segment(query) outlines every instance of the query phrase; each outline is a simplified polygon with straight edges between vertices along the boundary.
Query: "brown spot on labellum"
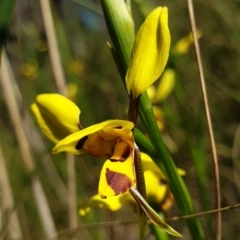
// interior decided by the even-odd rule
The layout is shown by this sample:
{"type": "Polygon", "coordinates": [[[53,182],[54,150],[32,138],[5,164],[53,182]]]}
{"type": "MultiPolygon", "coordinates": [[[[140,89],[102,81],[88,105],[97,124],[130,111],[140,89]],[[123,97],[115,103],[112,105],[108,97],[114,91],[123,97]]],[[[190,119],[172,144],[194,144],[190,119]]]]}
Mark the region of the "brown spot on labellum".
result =
{"type": "Polygon", "coordinates": [[[116,129],[122,129],[122,126],[116,126],[118,127],[113,127],[116,129]]]}
{"type": "Polygon", "coordinates": [[[106,174],[106,179],[108,184],[113,190],[115,194],[116,195],[120,195],[118,194],[124,193],[129,190],[133,183],[132,183],[131,179],[128,178],[128,176],[122,173],[117,173],[119,172],[111,171],[108,167],[106,170],[105,176],[106,174]]]}
{"type": "Polygon", "coordinates": [[[167,184],[167,181],[164,179],[160,179],[159,184],[160,182],[161,187],[162,186],[167,184]]]}
{"type": "Polygon", "coordinates": [[[80,150],[84,147],[83,146],[88,138],[88,136],[84,136],[86,137],[81,138],[78,142],[75,147],[77,151],[78,150],[80,150]]]}

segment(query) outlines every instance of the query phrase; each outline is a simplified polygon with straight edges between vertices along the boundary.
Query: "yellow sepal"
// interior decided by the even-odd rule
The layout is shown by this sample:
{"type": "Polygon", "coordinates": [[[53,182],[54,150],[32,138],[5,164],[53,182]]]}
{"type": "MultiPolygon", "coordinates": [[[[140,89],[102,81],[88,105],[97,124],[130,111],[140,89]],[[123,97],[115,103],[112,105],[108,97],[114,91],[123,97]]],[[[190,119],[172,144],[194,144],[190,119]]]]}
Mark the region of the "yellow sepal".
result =
{"type": "Polygon", "coordinates": [[[168,11],[166,7],[158,7],[148,16],[143,24],[140,28],[136,36],[133,48],[130,62],[126,77],[126,83],[128,91],[132,93],[133,97],[137,98],[141,94],[155,81],[159,78],[164,69],[168,59],[170,46],[170,35],[168,25],[168,11]]]}
{"type": "Polygon", "coordinates": [[[39,94],[36,99],[36,103],[32,104],[31,109],[35,116],[39,125],[46,136],[51,140],[56,143],[64,138],[70,134],[76,132],[80,130],[79,125],[80,109],[70,100],[63,96],[59,94],[39,94]]]}
{"type": "Polygon", "coordinates": [[[53,152],[55,154],[56,154],[63,151],[68,152],[75,154],[87,153],[94,156],[102,157],[108,155],[106,154],[96,154],[97,150],[94,148],[98,148],[100,150],[103,146],[107,148],[109,144],[110,144],[112,148],[113,141],[109,141],[109,143],[104,139],[101,139],[101,132],[97,133],[99,131],[102,129],[106,129],[108,131],[107,129],[121,128],[123,128],[132,129],[135,125],[131,122],[123,120],[108,120],[97,124],[96,124],[82,130],[72,134],[62,140],[54,147],[53,152]],[[91,148],[93,147],[92,151],[95,153],[91,153],[91,148]],[[86,144],[85,146],[83,145],[86,144]],[[101,144],[106,144],[104,145],[101,144]]]}

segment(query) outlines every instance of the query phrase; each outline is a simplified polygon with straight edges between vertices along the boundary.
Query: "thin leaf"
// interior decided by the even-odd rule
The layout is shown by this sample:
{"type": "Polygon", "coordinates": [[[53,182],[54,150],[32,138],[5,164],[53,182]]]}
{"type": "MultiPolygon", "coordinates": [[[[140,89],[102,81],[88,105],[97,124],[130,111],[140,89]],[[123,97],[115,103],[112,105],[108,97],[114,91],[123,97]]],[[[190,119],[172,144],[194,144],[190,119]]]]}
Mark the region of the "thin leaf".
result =
{"type": "Polygon", "coordinates": [[[182,237],[182,235],[175,230],[166,223],[162,217],[155,212],[142,196],[137,190],[136,188],[132,187],[131,186],[130,192],[135,199],[148,217],[152,222],[160,228],[164,230],[170,234],[177,237],[182,237]]]}

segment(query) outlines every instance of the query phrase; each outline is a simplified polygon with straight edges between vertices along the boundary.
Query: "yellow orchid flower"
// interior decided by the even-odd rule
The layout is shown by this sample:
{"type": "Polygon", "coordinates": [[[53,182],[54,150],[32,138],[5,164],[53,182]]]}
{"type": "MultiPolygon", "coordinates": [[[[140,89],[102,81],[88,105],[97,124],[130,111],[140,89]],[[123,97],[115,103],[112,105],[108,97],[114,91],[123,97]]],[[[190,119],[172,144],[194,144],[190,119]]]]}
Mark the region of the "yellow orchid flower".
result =
{"type": "Polygon", "coordinates": [[[95,157],[107,157],[101,172],[99,184],[99,193],[102,198],[119,195],[129,190],[129,188],[135,183],[134,162],[133,164],[134,154],[134,140],[132,132],[134,125],[132,122],[123,120],[108,120],[98,124],[93,125],[83,130],[79,122],[80,110],[72,101],[61,95],[57,94],[39,94],[36,99],[36,103],[32,104],[31,108],[44,134],[51,140],[57,143],[52,152],[56,154],[63,151],[75,154],[81,154],[86,153],[95,157]]]}
{"type": "Polygon", "coordinates": [[[133,47],[132,54],[129,66],[126,77],[126,83],[128,91],[131,92],[134,98],[138,98],[150,85],[159,78],[165,67],[168,59],[170,46],[170,35],[168,27],[168,11],[166,7],[159,7],[152,11],[140,28],[136,36],[135,41],[133,47]]]}
{"type": "Polygon", "coordinates": [[[41,94],[36,97],[36,102],[31,105],[31,109],[35,116],[39,125],[46,136],[51,140],[56,143],[58,142],[70,134],[79,131],[81,128],[79,121],[80,114],[81,112],[79,108],[70,100],[63,96],[59,94],[41,94]]]}
{"type": "MultiPolygon", "coordinates": [[[[147,154],[141,153],[146,186],[147,196],[147,201],[151,204],[158,205],[161,209],[165,211],[169,209],[173,202],[173,198],[166,181],[166,179],[162,172],[153,161],[147,154]]],[[[113,198],[102,199],[99,195],[95,195],[80,204],[79,214],[84,217],[93,207],[106,208],[112,211],[117,211],[121,209],[126,203],[134,207],[136,203],[130,192],[125,193],[117,196],[113,198]]]]}
{"type": "Polygon", "coordinates": [[[121,194],[128,191],[130,187],[134,185],[135,181],[134,164],[133,160],[134,158],[134,139],[132,134],[132,130],[134,126],[132,122],[121,120],[108,120],[101,123],[93,125],[80,131],[71,134],[57,143],[53,150],[54,154],[64,151],[76,154],[86,153],[95,157],[108,157],[102,169],[99,184],[99,195],[104,198],[121,194]]]}

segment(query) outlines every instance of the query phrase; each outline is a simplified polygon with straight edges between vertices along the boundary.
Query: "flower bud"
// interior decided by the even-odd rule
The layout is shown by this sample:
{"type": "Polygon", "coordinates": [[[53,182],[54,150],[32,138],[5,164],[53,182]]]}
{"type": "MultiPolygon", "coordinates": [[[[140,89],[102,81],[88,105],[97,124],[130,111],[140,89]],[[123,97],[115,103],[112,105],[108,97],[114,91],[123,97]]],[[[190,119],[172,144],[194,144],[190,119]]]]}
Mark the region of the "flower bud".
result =
{"type": "Polygon", "coordinates": [[[153,82],[157,80],[163,71],[166,65],[168,59],[170,46],[170,35],[168,27],[168,11],[166,7],[159,7],[152,11],[140,28],[136,36],[133,48],[130,62],[126,77],[126,83],[128,91],[132,93],[133,97],[136,98],[144,92],[153,82]]]}

